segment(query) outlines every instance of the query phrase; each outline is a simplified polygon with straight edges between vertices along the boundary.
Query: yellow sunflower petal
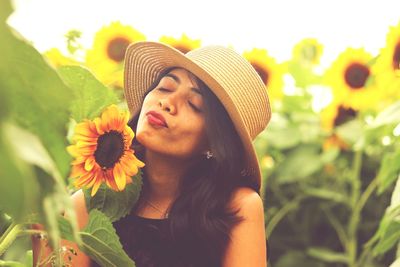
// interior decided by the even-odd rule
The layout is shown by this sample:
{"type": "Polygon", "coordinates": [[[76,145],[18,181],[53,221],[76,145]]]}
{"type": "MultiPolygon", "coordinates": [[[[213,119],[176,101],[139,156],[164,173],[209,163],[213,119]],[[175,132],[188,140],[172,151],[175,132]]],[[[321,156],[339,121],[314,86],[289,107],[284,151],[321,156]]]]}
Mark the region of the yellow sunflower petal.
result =
{"type": "Polygon", "coordinates": [[[374,83],[369,82],[374,75],[373,71],[369,64],[373,58],[371,54],[367,52],[362,48],[358,49],[348,48],[339,55],[326,72],[325,77],[325,81],[332,89],[334,100],[336,101],[346,108],[352,108],[356,110],[366,109],[370,109],[375,107],[380,98],[378,89],[374,83]]]}
{"type": "Polygon", "coordinates": [[[94,157],[89,157],[85,162],[85,170],[87,171],[91,171],[95,165],[96,164],[95,159],[94,157]]]}
{"type": "Polygon", "coordinates": [[[284,84],[283,77],[285,70],[284,65],[277,63],[275,59],[268,54],[267,50],[255,48],[250,51],[244,51],[243,55],[251,64],[258,73],[266,86],[267,91],[271,100],[272,101],[281,99],[283,96],[283,88],[284,84]]]}
{"type": "Polygon", "coordinates": [[[128,176],[132,176],[137,174],[138,170],[138,168],[136,164],[135,165],[134,160],[129,161],[131,160],[128,159],[132,157],[128,157],[124,156],[121,160],[120,163],[124,170],[127,174],[128,176]]]}
{"type": "Polygon", "coordinates": [[[66,148],[70,155],[74,157],[76,157],[80,156],[80,152],[79,154],[77,147],[74,145],[68,145],[70,146],[66,146],[68,147],[66,148]]]}
{"type": "Polygon", "coordinates": [[[117,185],[119,190],[121,191],[125,188],[126,182],[126,175],[122,167],[119,163],[116,163],[113,169],[113,173],[114,179],[117,185]]]}
{"type": "Polygon", "coordinates": [[[113,179],[112,175],[107,175],[106,182],[107,186],[111,188],[111,189],[115,191],[119,191],[117,184],[116,184],[114,179],[113,179]]]}
{"type": "Polygon", "coordinates": [[[71,172],[70,177],[73,178],[86,175],[87,173],[83,167],[82,165],[74,165],[72,168],[71,172]]]}
{"type": "Polygon", "coordinates": [[[94,137],[98,136],[98,134],[94,132],[92,132],[90,125],[91,124],[87,121],[79,123],[78,123],[75,128],[75,134],[82,135],[88,137],[94,137]]]}
{"type": "Polygon", "coordinates": [[[99,178],[94,184],[92,188],[91,194],[92,198],[97,192],[102,182],[99,178]]]}
{"type": "Polygon", "coordinates": [[[86,58],[86,64],[94,73],[98,79],[107,85],[114,87],[123,87],[123,71],[122,71],[125,52],[129,44],[140,41],[144,41],[146,39],[145,35],[128,25],[123,25],[119,22],[112,22],[112,23],[103,27],[96,33],[93,44],[93,47],[87,51],[86,58]]]}
{"type": "Polygon", "coordinates": [[[97,131],[99,135],[101,135],[105,133],[105,131],[102,126],[102,122],[101,118],[97,117],[94,120],[95,126],[97,131]]]}
{"type": "Polygon", "coordinates": [[[186,34],[182,34],[182,35],[179,39],[172,37],[166,36],[162,36],[159,40],[160,42],[165,43],[184,53],[186,53],[201,46],[201,41],[200,39],[196,40],[189,38],[186,34]]]}
{"type": "Polygon", "coordinates": [[[94,178],[94,173],[90,172],[91,173],[84,173],[86,174],[78,178],[74,181],[74,186],[78,188],[80,188],[84,186],[87,186],[95,177],[94,178]]]}

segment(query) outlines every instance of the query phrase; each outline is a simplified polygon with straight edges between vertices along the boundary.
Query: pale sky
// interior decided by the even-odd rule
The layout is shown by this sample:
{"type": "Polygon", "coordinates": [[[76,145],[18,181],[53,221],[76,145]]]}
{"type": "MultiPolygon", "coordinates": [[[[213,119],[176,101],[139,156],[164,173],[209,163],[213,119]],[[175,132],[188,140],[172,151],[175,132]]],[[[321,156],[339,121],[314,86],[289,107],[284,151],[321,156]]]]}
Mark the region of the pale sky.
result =
{"type": "Polygon", "coordinates": [[[307,37],[317,38],[325,47],[325,54],[322,59],[322,65],[326,65],[347,47],[363,47],[375,55],[384,44],[389,25],[396,25],[400,20],[400,0],[338,0],[334,1],[320,0],[277,0],[273,1],[251,0],[240,1],[234,0],[199,0],[195,1],[163,0],[158,1],[146,0],[137,1],[133,0],[92,1],[78,0],[14,0],[16,11],[10,18],[8,22],[30,41],[41,52],[53,47],[65,48],[64,34],[71,29],[77,29],[83,32],[82,42],[89,47],[94,34],[103,25],[115,20],[128,24],[145,34],[148,40],[157,40],[163,35],[178,37],[183,33],[194,39],[201,39],[203,45],[210,44],[230,45],[240,52],[254,48],[264,48],[279,61],[289,59],[293,45],[300,40],[307,37]]]}

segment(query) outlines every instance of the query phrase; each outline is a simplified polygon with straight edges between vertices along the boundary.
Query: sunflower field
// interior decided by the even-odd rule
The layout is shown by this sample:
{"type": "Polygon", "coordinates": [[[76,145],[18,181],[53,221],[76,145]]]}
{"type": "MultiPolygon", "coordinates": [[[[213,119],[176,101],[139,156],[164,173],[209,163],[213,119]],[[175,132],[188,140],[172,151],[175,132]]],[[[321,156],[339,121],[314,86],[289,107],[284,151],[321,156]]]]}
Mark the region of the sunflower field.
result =
{"type": "MultiPolygon", "coordinates": [[[[293,47],[291,60],[279,62],[263,47],[255,47],[244,51],[243,55],[259,73],[269,94],[273,112],[271,122],[255,141],[257,151],[263,175],[262,196],[264,200],[266,229],[269,245],[269,267],[400,267],[400,26],[400,22],[387,28],[386,44],[378,54],[371,54],[363,48],[349,47],[340,53],[328,68],[321,69],[320,61],[325,46],[313,37],[301,40],[293,47]]],[[[54,249],[53,254],[39,259],[42,264],[50,263],[56,266],[69,266],[75,250],[60,245],[60,239],[71,240],[102,266],[136,266],[123,250],[111,222],[125,216],[137,200],[141,187],[141,169],[143,165],[128,148],[135,134],[126,125],[129,116],[123,94],[123,67],[125,50],[130,43],[146,40],[146,35],[133,27],[116,21],[98,28],[91,48],[84,48],[80,42],[81,32],[74,29],[65,34],[67,53],[55,48],[41,53],[5,22],[13,10],[9,1],[1,1],[0,7],[0,266],[33,266],[31,237],[35,236],[48,242],[54,249]],[[79,188],[83,188],[90,213],[89,224],[83,229],[79,229],[70,196],[79,188]],[[99,154],[112,154],[116,145],[121,151],[103,159],[99,154]],[[36,224],[44,224],[46,231],[31,226],[36,224]]],[[[180,37],[162,36],[157,41],[169,44],[184,53],[202,46],[201,39],[193,39],[183,33],[180,37]]]]}

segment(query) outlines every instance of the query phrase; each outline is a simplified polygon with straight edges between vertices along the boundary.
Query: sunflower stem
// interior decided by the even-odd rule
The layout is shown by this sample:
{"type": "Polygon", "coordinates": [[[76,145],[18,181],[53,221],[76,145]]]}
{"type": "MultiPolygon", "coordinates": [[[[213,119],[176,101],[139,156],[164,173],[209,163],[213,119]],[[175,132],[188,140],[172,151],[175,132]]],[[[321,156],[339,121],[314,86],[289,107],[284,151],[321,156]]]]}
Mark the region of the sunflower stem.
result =
{"type": "Polygon", "coordinates": [[[349,221],[348,230],[348,242],[346,247],[349,260],[349,267],[356,267],[357,253],[358,244],[357,243],[357,235],[358,225],[360,220],[361,212],[362,207],[359,204],[361,192],[361,179],[360,175],[362,163],[362,159],[363,151],[360,149],[355,152],[354,157],[352,169],[352,176],[351,180],[352,184],[352,190],[351,201],[352,213],[349,221]]]}

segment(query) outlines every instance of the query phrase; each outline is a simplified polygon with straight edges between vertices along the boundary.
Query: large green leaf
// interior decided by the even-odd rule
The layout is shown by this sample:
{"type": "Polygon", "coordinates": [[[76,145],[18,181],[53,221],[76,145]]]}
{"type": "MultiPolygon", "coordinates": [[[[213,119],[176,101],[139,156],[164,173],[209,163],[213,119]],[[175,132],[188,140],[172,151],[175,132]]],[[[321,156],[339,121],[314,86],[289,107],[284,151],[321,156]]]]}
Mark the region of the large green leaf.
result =
{"type": "Polygon", "coordinates": [[[84,252],[102,266],[111,266],[120,267],[118,266],[134,267],[135,265],[133,261],[128,256],[124,251],[118,237],[112,224],[106,215],[95,209],[89,212],[89,222],[80,234],[82,238],[83,242],[81,247],[84,252]]]}
{"type": "Polygon", "coordinates": [[[90,71],[80,66],[62,66],[58,70],[62,78],[65,82],[72,90],[74,95],[74,99],[71,105],[71,115],[78,123],[84,119],[92,119],[100,114],[102,110],[109,105],[118,103],[118,98],[114,91],[108,88],[98,81],[90,71]]]}
{"type": "Polygon", "coordinates": [[[19,35],[15,31],[11,30],[5,22],[5,16],[0,23],[0,91],[6,92],[10,117],[21,126],[37,135],[41,140],[50,153],[63,177],[65,177],[69,167],[69,160],[70,158],[65,149],[66,143],[66,124],[69,116],[68,111],[72,97],[72,92],[62,81],[55,70],[46,63],[41,54],[19,35]]]}
{"type": "Polygon", "coordinates": [[[133,183],[127,185],[124,191],[120,192],[113,191],[104,184],[103,183],[94,197],[90,197],[90,190],[84,190],[85,200],[87,206],[87,210],[97,209],[104,213],[111,221],[115,221],[127,215],[131,211],[133,206],[138,199],[142,187],[142,183],[141,174],[139,174],[133,177],[132,176],[133,183]]]}
{"type": "Polygon", "coordinates": [[[14,145],[16,140],[20,146],[30,148],[30,140],[28,139],[17,140],[13,139],[18,128],[9,123],[2,123],[0,129],[0,180],[1,184],[0,189],[0,209],[12,217],[17,222],[21,222],[28,212],[36,211],[39,204],[39,187],[36,181],[36,176],[33,168],[21,158],[19,152],[14,145]]]}

